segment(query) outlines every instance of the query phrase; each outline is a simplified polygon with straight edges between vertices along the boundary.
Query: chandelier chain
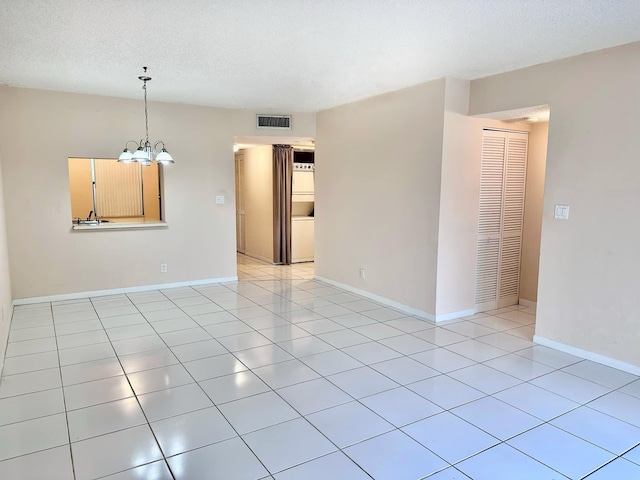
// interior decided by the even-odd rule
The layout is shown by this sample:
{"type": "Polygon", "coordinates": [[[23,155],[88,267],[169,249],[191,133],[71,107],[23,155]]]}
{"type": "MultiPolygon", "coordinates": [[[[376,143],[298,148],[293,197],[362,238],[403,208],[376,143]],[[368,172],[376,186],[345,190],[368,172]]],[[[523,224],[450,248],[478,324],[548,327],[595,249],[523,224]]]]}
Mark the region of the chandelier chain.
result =
{"type": "Polygon", "coordinates": [[[147,80],[144,80],[143,88],[144,92],[144,97],[145,117],[146,141],[148,144],[149,135],[148,130],[149,132],[148,125],[148,119],[147,98],[147,80]]]}

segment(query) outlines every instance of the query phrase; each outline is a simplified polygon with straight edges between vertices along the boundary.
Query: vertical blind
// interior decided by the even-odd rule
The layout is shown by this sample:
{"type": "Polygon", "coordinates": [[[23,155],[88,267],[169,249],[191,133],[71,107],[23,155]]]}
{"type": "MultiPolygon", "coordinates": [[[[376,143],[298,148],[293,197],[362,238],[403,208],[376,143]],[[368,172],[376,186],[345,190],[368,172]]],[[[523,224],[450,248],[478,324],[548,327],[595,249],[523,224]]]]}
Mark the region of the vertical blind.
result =
{"type": "Polygon", "coordinates": [[[94,159],[97,213],[102,217],[116,217],[143,216],[142,164],[124,164],[111,160],[94,159]]]}

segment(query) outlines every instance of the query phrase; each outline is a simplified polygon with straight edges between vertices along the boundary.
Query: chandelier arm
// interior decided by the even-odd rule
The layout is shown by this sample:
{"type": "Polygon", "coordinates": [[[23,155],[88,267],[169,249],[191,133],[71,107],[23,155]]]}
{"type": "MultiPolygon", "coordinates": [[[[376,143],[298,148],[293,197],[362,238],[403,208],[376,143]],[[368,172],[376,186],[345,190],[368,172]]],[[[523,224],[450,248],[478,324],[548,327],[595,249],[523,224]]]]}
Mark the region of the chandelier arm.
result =
{"type": "Polygon", "coordinates": [[[153,150],[155,151],[157,146],[160,144],[162,144],[162,148],[165,149],[166,147],[164,142],[160,140],[158,141],[154,144],[153,150]]]}
{"type": "Polygon", "coordinates": [[[128,150],[128,146],[131,142],[132,143],[136,144],[137,147],[138,143],[138,142],[134,140],[130,140],[126,142],[125,146],[125,150],[128,150]]]}

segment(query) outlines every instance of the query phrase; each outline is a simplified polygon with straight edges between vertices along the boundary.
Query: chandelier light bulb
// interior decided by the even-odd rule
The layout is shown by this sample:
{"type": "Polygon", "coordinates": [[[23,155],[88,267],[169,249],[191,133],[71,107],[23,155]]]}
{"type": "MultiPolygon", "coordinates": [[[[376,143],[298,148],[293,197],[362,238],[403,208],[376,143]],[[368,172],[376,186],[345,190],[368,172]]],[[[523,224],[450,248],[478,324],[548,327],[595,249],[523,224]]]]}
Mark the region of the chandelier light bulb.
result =
{"type": "Polygon", "coordinates": [[[133,153],[126,148],[125,148],[123,152],[119,155],[118,162],[125,163],[132,163],[133,159],[133,153]]]}

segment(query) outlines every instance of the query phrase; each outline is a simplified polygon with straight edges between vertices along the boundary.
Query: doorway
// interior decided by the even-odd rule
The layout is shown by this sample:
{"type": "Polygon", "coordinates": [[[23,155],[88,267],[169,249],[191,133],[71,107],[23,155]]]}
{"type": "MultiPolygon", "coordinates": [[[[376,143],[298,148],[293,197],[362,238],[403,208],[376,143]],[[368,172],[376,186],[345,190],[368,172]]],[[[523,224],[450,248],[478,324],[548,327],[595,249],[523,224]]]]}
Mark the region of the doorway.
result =
{"type": "Polygon", "coordinates": [[[245,208],[244,203],[245,199],[244,190],[244,151],[238,151],[234,153],[235,169],[235,190],[236,212],[236,235],[237,251],[240,255],[245,253],[245,208]]]}
{"type": "Polygon", "coordinates": [[[480,312],[494,311],[507,308],[525,310],[533,315],[536,311],[545,168],[550,110],[548,105],[508,112],[499,112],[490,116],[502,122],[487,122],[483,130],[480,183],[480,199],[479,203],[475,311],[480,312]]]}
{"type": "MultiPolygon", "coordinates": [[[[305,254],[304,258],[294,258],[292,262],[305,261],[291,265],[280,265],[275,263],[275,202],[273,145],[292,145],[294,163],[301,152],[308,153],[314,151],[314,138],[263,136],[265,137],[235,137],[234,142],[236,221],[236,232],[237,266],[239,279],[258,280],[266,280],[275,278],[292,279],[303,279],[312,278],[314,274],[313,254],[305,254]]],[[[298,218],[303,210],[310,219],[303,223],[305,227],[314,220],[313,191],[305,191],[303,195],[289,193],[291,205],[291,227],[297,227],[300,223],[298,218]]],[[[312,230],[310,235],[296,236],[297,242],[303,237],[306,252],[313,251],[314,236],[312,230]]]]}
{"type": "Polygon", "coordinates": [[[314,262],[310,262],[288,265],[277,265],[267,262],[243,254],[237,253],[237,268],[239,281],[260,281],[283,280],[312,280],[314,277],[314,262]]]}

